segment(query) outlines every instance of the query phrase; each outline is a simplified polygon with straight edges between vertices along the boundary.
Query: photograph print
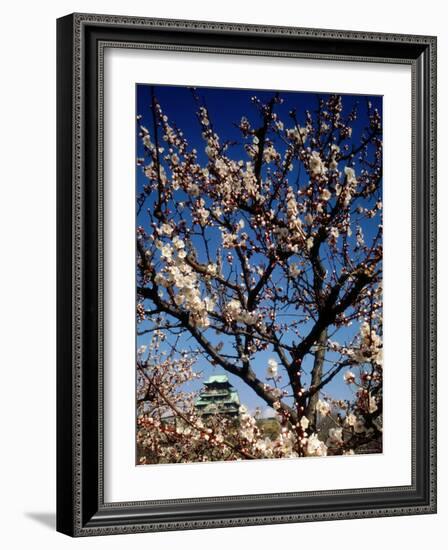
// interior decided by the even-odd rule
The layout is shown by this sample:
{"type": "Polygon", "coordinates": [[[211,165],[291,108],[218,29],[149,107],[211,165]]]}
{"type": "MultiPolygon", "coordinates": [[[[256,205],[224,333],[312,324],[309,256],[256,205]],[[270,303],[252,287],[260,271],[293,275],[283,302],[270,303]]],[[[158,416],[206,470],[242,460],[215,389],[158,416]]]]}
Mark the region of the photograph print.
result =
{"type": "Polygon", "coordinates": [[[383,424],[382,211],[382,97],[319,92],[233,89],[137,84],[136,91],[136,465],[318,457],[381,453],[383,424]]]}

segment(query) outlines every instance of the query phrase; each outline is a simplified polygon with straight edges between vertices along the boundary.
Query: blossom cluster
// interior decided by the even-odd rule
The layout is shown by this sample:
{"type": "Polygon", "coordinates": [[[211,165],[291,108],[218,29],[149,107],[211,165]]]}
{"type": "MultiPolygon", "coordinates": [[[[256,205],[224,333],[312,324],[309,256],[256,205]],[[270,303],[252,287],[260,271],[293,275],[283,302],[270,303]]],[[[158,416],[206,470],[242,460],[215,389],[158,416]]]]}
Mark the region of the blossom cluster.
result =
{"type": "MultiPolygon", "coordinates": [[[[199,287],[199,282],[197,274],[189,264],[185,261],[186,255],[184,241],[177,236],[174,236],[171,241],[164,243],[158,239],[155,246],[160,250],[160,254],[164,264],[163,269],[155,274],[153,283],[172,290],[172,300],[177,307],[182,308],[189,312],[191,324],[204,329],[209,326],[209,321],[208,314],[215,308],[215,303],[213,299],[207,296],[203,297],[199,287]]],[[[172,231],[171,226],[165,224],[166,229],[163,231],[171,236],[172,231]]],[[[215,271],[216,267],[210,264],[208,271],[212,275],[215,271]]]]}

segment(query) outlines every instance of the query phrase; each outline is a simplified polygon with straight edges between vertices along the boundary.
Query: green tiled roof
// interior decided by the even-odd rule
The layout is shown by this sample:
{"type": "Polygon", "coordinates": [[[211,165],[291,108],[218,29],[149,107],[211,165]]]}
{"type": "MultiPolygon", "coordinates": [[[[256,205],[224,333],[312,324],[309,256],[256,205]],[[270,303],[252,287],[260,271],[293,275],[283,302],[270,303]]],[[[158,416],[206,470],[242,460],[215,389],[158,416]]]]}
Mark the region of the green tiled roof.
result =
{"type": "Polygon", "coordinates": [[[229,381],[227,376],[225,375],[211,375],[208,380],[204,382],[204,384],[221,383],[228,383],[229,381]]]}
{"type": "Polygon", "coordinates": [[[235,405],[239,406],[239,400],[237,395],[235,396],[231,396],[231,398],[229,399],[224,400],[220,401],[211,401],[200,399],[199,398],[196,402],[196,406],[203,406],[214,405],[218,407],[222,405],[232,404],[235,405]]]}

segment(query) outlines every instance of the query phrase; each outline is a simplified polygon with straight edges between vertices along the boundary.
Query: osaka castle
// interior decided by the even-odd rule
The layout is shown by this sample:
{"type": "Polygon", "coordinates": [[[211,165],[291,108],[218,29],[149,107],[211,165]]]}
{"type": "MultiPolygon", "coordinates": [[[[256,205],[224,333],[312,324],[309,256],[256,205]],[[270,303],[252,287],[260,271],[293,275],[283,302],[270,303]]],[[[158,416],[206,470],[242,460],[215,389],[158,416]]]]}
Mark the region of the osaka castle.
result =
{"type": "Polygon", "coordinates": [[[223,414],[234,417],[238,416],[240,403],[238,392],[230,383],[226,375],[214,375],[204,382],[204,386],[200,392],[198,397],[195,403],[195,407],[202,416],[209,416],[217,414],[223,414]]]}

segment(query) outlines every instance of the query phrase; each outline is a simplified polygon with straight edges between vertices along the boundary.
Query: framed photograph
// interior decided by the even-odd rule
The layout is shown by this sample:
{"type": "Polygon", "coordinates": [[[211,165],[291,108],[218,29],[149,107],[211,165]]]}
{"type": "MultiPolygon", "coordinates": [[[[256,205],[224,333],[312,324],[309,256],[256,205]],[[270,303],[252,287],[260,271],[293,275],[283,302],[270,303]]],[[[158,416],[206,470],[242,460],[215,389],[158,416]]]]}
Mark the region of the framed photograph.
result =
{"type": "Polygon", "coordinates": [[[436,512],[436,205],[436,41],[435,37],[76,14],[58,19],[58,170],[58,453],[57,530],[72,536],[81,536],[431,513],[436,512]]]}

